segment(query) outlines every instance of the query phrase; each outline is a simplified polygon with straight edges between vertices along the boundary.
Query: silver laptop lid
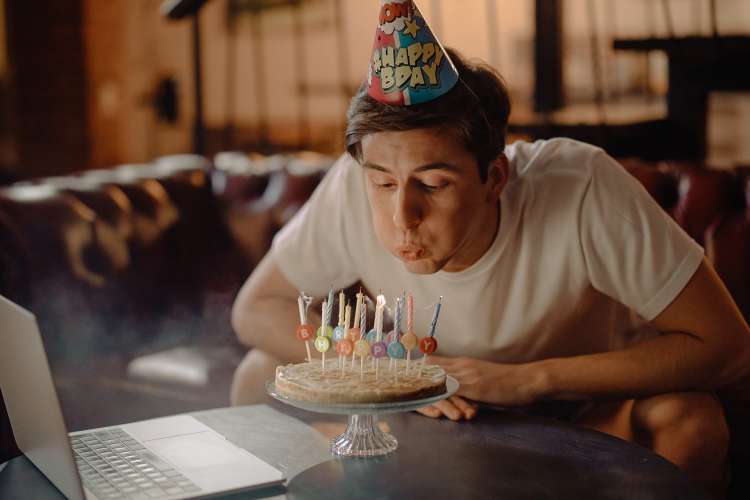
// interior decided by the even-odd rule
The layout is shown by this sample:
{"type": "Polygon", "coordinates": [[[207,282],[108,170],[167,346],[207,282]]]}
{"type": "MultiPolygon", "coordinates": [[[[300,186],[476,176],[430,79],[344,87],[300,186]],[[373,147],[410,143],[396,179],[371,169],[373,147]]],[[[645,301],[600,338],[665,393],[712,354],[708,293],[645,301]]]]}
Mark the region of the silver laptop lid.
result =
{"type": "Polygon", "coordinates": [[[81,500],[85,498],[73,457],[65,425],[36,320],[32,314],[0,295],[0,346],[0,384],[15,438],[19,448],[68,499],[81,500]]]}

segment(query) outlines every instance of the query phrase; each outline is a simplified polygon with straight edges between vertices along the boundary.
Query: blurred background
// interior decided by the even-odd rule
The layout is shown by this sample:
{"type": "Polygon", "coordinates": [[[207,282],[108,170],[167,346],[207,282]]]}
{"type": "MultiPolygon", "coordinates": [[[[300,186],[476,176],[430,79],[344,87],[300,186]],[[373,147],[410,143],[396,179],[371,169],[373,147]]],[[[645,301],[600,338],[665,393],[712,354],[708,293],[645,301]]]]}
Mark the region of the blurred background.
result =
{"type": "MultiPolygon", "coordinates": [[[[268,249],[274,233],[295,213],[342,151],[346,107],[365,75],[380,4],[377,0],[0,0],[0,293],[31,309],[38,317],[70,430],[229,404],[230,376],[246,350],[234,340],[228,310],[242,282],[268,249]],[[101,403],[114,398],[119,402],[116,412],[101,403]]],[[[741,0],[423,0],[417,3],[441,42],[494,65],[506,79],[513,99],[509,141],[567,136],[600,145],[617,158],[708,253],[746,317],[750,314],[750,232],[748,175],[750,163],[750,2],[741,0]]],[[[7,422],[1,419],[0,460],[15,453],[7,422]]]]}
{"type": "MultiPolygon", "coordinates": [[[[730,38],[728,52],[741,49],[750,30],[750,4],[742,0],[562,0],[553,2],[528,0],[422,0],[420,7],[443,43],[495,65],[509,82],[515,108],[511,119],[520,131],[546,121],[569,126],[577,124],[621,126],[658,122],[673,115],[698,114],[698,110],[669,109],[670,59],[704,58],[700,71],[709,91],[705,99],[685,99],[681,107],[703,108],[706,145],[681,144],[677,151],[668,150],[662,136],[644,144],[622,138],[616,145],[620,153],[664,158],[693,156],[725,167],[735,162],[750,162],[750,98],[741,84],[734,88],[725,81],[710,85],[710,79],[747,73],[739,59],[709,58],[711,36],[730,38]],[[668,40],[689,38],[696,43],[667,45],[668,40]],[[710,75],[720,61],[727,75],[710,75]]],[[[162,154],[194,152],[196,32],[191,14],[175,21],[160,13],[161,0],[69,0],[35,3],[1,0],[0,17],[0,172],[9,180],[148,161],[162,154]]],[[[217,0],[189,3],[200,8],[198,55],[200,59],[203,133],[199,151],[210,156],[222,150],[264,150],[307,148],[338,155],[347,102],[364,76],[380,2],[373,0],[217,0]]]]}

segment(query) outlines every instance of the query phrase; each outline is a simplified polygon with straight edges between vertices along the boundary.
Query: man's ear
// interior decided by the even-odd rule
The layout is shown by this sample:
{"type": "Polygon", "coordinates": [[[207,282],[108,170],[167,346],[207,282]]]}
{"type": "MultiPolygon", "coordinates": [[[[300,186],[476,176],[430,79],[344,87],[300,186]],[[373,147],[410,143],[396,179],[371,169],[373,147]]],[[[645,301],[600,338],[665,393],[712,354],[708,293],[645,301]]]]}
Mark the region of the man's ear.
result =
{"type": "Polygon", "coordinates": [[[490,186],[491,197],[495,200],[499,197],[507,183],[509,175],[509,163],[507,157],[502,153],[488,165],[488,182],[490,186]]]}

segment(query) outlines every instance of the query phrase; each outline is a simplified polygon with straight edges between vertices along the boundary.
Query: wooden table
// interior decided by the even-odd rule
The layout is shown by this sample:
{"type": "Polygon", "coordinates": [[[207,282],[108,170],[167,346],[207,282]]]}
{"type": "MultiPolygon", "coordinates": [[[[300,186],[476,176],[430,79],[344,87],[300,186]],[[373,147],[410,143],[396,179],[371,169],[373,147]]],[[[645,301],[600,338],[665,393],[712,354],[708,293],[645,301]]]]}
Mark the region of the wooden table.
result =
{"type": "MultiPolygon", "coordinates": [[[[556,420],[507,412],[483,409],[471,423],[432,419],[413,413],[385,415],[383,421],[400,442],[396,453],[373,459],[341,459],[332,457],[328,450],[328,438],[343,431],[344,417],[310,413],[275,403],[269,404],[191,413],[197,418],[234,442],[284,471],[289,479],[286,486],[231,496],[225,498],[322,499],[408,498],[453,499],[494,498],[531,500],[585,498],[610,499],[703,499],[708,498],[692,484],[680,469],[646,449],[600,433],[579,428],[556,420]]],[[[0,473],[0,499],[58,499],[63,497],[24,456],[10,461],[6,469],[0,473]]]]}

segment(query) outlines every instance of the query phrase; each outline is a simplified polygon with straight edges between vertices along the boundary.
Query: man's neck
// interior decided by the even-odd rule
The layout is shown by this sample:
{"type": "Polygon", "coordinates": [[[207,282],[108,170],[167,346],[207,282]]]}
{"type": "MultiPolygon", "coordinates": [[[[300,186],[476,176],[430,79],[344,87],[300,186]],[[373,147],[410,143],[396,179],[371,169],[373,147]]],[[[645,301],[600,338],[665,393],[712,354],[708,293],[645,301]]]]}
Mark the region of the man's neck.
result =
{"type": "MultiPolygon", "coordinates": [[[[468,268],[477,262],[485,255],[492,245],[497,237],[499,231],[502,214],[501,213],[501,204],[498,198],[494,209],[490,209],[488,215],[491,219],[491,225],[477,224],[477,232],[472,234],[467,237],[463,254],[459,256],[462,252],[458,251],[456,257],[447,263],[443,270],[447,272],[459,272],[468,268]],[[488,227],[494,228],[492,232],[484,230],[488,227]]],[[[477,220],[482,220],[485,218],[480,218],[477,220]]]]}

